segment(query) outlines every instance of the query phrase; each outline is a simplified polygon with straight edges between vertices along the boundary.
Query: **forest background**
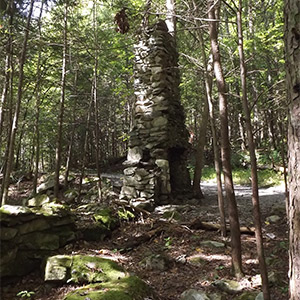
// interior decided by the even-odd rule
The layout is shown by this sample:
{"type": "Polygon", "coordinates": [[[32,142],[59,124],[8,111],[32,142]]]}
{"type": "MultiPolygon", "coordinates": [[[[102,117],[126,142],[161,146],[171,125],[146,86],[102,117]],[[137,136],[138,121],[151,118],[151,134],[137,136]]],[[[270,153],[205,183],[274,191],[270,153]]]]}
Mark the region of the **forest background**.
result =
{"type": "MultiPolygon", "coordinates": [[[[67,179],[70,170],[97,169],[99,179],[102,169],[115,163],[126,154],[134,112],[134,60],[133,49],[144,26],[168,15],[164,1],[104,1],[41,1],[5,1],[1,2],[3,15],[1,29],[3,38],[1,42],[2,52],[1,67],[4,71],[1,75],[2,89],[0,119],[0,151],[3,180],[1,188],[2,205],[6,203],[9,193],[9,185],[11,178],[18,181],[24,175],[33,178],[33,193],[35,193],[40,173],[54,171],[58,182],[62,165],[67,179]],[[120,13],[125,16],[120,27],[120,13]]],[[[285,162],[286,158],[288,102],[285,93],[283,21],[283,1],[250,1],[224,1],[217,13],[218,32],[223,70],[227,89],[229,138],[232,152],[231,164],[234,168],[245,169],[250,165],[250,156],[246,131],[247,127],[242,101],[247,89],[247,94],[258,166],[268,172],[261,184],[273,184],[276,174],[272,171],[282,171],[286,180],[285,162]],[[240,16],[243,24],[244,64],[247,68],[245,82],[241,81],[241,58],[238,46],[241,32],[237,25],[240,16]]],[[[207,78],[212,79],[212,59],[210,53],[211,36],[209,30],[206,1],[186,1],[176,3],[176,38],[179,55],[179,67],[181,74],[181,98],[186,114],[186,125],[190,133],[190,168],[194,181],[193,194],[201,199],[200,181],[204,164],[212,167],[214,160],[214,148],[223,137],[218,136],[223,126],[218,118],[217,85],[212,86],[212,103],[207,96],[207,78]]],[[[58,197],[58,183],[54,188],[54,194],[58,197]]]]}
{"type": "MultiPolygon", "coordinates": [[[[144,1],[72,1],[68,3],[67,17],[63,3],[44,2],[40,13],[41,2],[35,2],[29,28],[26,55],[26,61],[21,61],[20,54],[24,46],[24,38],[30,2],[15,2],[15,7],[2,17],[1,62],[1,81],[2,85],[1,110],[1,169],[5,167],[10,132],[14,117],[18,117],[14,146],[15,150],[13,169],[22,173],[35,170],[37,164],[39,172],[54,170],[57,139],[61,139],[61,165],[79,169],[84,164],[90,168],[95,168],[97,150],[102,165],[124,156],[126,152],[134,105],[133,67],[134,63],[133,48],[137,40],[145,10],[144,1]],[[130,29],[125,35],[116,30],[115,15],[125,6],[130,29]],[[98,103],[93,102],[95,89],[98,103]],[[64,18],[66,18],[66,30],[64,38],[64,18]],[[16,109],[16,103],[20,100],[20,106],[16,109]],[[62,68],[65,74],[62,79],[62,68]],[[58,138],[61,129],[63,134],[58,138]]],[[[243,8],[244,51],[247,68],[247,89],[259,165],[278,168],[286,154],[287,102],[285,94],[283,40],[283,1],[244,1],[243,8]]],[[[205,164],[213,166],[212,134],[208,121],[208,106],[205,89],[205,64],[201,50],[204,49],[209,60],[210,45],[205,3],[198,1],[177,2],[176,12],[177,20],[176,40],[180,57],[179,66],[181,74],[181,98],[186,114],[186,125],[189,130],[192,147],[190,158],[193,166],[199,143],[204,145],[205,164]]],[[[237,3],[227,1],[221,5],[219,29],[220,50],[228,92],[229,137],[232,149],[232,164],[235,168],[248,166],[250,161],[247,147],[245,123],[242,108],[236,17],[237,3]]],[[[149,9],[151,22],[164,17],[166,10],[164,1],[153,1],[149,9]]],[[[217,90],[214,85],[213,96],[215,104],[215,123],[218,128],[217,90]]]]}

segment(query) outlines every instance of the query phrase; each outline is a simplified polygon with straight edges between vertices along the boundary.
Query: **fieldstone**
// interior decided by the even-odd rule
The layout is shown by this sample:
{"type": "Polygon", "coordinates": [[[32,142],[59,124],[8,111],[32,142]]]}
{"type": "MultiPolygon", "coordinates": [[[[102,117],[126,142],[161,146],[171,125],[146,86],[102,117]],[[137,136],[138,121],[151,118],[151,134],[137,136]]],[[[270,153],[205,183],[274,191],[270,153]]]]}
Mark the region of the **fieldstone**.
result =
{"type": "Polygon", "coordinates": [[[37,188],[37,192],[40,193],[44,192],[50,189],[54,188],[55,182],[54,177],[49,177],[48,180],[40,184],[37,188]]]}
{"type": "Polygon", "coordinates": [[[48,233],[42,232],[34,232],[21,236],[19,243],[19,244],[20,249],[24,249],[45,250],[55,250],[59,248],[60,247],[59,240],[59,236],[55,234],[48,233]]]}
{"type": "Polygon", "coordinates": [[[48,258],[46,265],[45,274],[45,281],[49,281],[77,283],[88,283],[105,282],[118,280],[127,276],[127,273],[123,269],[123,268],[113,261],[108,259],[93,256],[77,255],[73,256],[60,255],[54,256],[48,258]]]}
{"type": "Polygon", "coordinates": [[[44,279],[45,281],[66,282],[68,279],[68,272],[71,267],[72,263],[72,257],[64,255],[56,255],[58,256],[53,256],[48,258],[46,263],[44,279]]]}
{"type": "Polygon", "coordinates": [[[207,295],[207,294],[201,291],[199,291],[194,289],[190,289],[182,293],[180,299],[183,300],[210,300],[210,299],[207,295]]]}
{"type": "Polygon", "coordinates": [[[15,216],[26,215],[31,214],[31,210],[29,208],[21,206],[7,205],[3,205],[0,209],[0,216],[1,220],[3,215],[8,215],[15,216]]]}
{"type": "Polygon", "coordinates": [[[278,222],[283,218],[277,215],[273,215],[268,217],[267,216],[266,221],[270,223],[276,223],[278,222]]]}
{"type": "Polygon", "coordinates": [[[130,167],[123,170],[124,174],[124,175],[129,176],[134,175],[137,168],[135,167],[130,167]]]}
{"type": "Polygon", "coordinates": [[[150,300],[154,300],[158,299],[155,294],[149,286],[143,281],[139,278],[135,276],[129,276],[121,279],[100,283],[90,284],[71,292],[67,294],[64,300],[76,300],[83,299],[81,300],[102,299],[107,299],[134,300],[139,299],[150,300]]]}
{"type": "Polygon", "coordinates": [[[29,199],[28,202],[28,206],[33,207],[37,206],[41,206],[46,203],[49,203],[50,201],[50,200],[49,196],[45,194],[40,194],[42,195],[38,195],[33,198],[29,199]]]}
{"type": "Polygon", "coordinates": [[[21,235],[37,231],[42,231],[51,227],[51,226],[49,222],[51,221],[44,218],[38,218],[28,222],[22,224],[17,227],[21,235]]]}
{"type": "Polygon", "coordinates": [[[136,191],[134,187],[124,186],[123,186],[121,190],[121,195],[130,196],[128,197],[133,198],[137,197],[137,195],[136,191]]]}
{"type": "Polygon", "coordinates": [[[240,292],[243,288],[239,282],[232,280],[218,280],[214,282],[213,281],[213,286],[215,286],[219,289],[225,292],[233,294],[240,292]]]}
{"type": "Polygon", "coordinates": [[[134,207],[135,207],[146,210],[147,211],[152,212],[154,209],[154,200],[152,199],[141,198],[131,199],[130,204],[134,207]]]}
{"type": "Polygon", "coordinates": [[[166,125],[167,125],[168,121],[169,120],[165,117],[161,117],[163,116],[159,117],[153,120],[152,123],[153,127],[158,127],[160,128],[166,125]]]}
{"type": "Polygon", "coordinates": [[[165,256],[158,254],[152,254],[144,259],[144,261],[142,261],[142,264],[144,264],[146,269],[158,271],[166,271],[169,267],[169,261],[165,256]]]}
{"type": "Polygon", "coordinates": [[[200,244],[200,245],[212,248],[224,248],[225,246],[225,244],[220,242],[209,240],[205,241],[202,241],[200,244]]]}
{"type": "Polygon", "coordinates": [[[257,294],[257,292],[247,291],[248,292],[243,292],[242,294],[235,297],[234,298],[233,300],[256,300],[257,294]]]}
{"type": "Polygon", "coordinates": [[[3,242],[4,241],[10,240],[14,238],[18,232],[19,231],[15,228],[6,227],[2,226],[0,232],[0,238],[3,242]]]}

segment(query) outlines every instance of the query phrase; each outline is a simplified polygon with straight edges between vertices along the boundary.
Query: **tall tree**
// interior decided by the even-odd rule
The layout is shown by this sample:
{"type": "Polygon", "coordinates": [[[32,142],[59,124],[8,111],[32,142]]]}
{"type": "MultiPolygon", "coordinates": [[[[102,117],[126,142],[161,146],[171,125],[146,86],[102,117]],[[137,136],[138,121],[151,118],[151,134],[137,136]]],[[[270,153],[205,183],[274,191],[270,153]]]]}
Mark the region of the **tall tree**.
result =
{"type": "Polygon", "coordinates": [[[95,49],[94,54],[94,75],[92,87],[92,96],[94,104],[95,129],[95,133],[96,155],[96,160],[95,158],[96,164],[97,173],[98,181],[97,179],[98,198],[99,202],[102,198],[101,174],[100,165],[100,142],[99,123],[99,119],[98,115],[99,105],[98,100],[99,102],[98,95],[98,37],[97,28],[98,30],[96,17],[97,13],[97,4],[95,0],[93,3],[93,22],[94,44],[95,49]]]}
{"type": "Polygon", "coordinates": [[[208,0],[208,7],[209,29],[211,44],[211,48],[213,59],[214,71],[217,83],[219,99],[219,107],[221,127],[221,154],[225,188],[228,204],[230,227],[232,251],[232,265],[234,274],[237,278],[241,278],[243,275],[241,253],[241,238],[239,220],[236,200],[235,197],[232,175],[231,159],[228,126],[228,122],[227,99],[226,94],[227,94],[224,76],[223,73],[219,48],[216,14],[215,15],[216,5],[220,5],[219,1],[208,0]]]}
{"type": "Polygon", "coordinates": [[[288,208],[289,230],[289,300],[300,300],[300,188],[300,127],[300,42],[300,8],[298,0],[285,0],[285,46],[287,95],[290,105],[290,111],[288,139],[289,155],[289,201],[288,208]]]}
{"type": "Polygon", "coordinates": [[[40,129],[39,125],[40,119],[40,113],[41,91],[41,62],[42,56],[41,33],[41,22],[44,4],[44,1],[42,1],[40,12],[38,20],[38,39],[39,41],[38,50],[37,71],[36,69],[37,77],[37,84],[35,97],[36,101],[35,106],[35,126],[34,147],[34,151],[35,157],[34,161],[33,184],[33,194],[36,194],[37,190],[37,184],[39,167],[40,155],[40,129]]]}
{"type": "Polygon", "coordinates": [[[23,44],[19,60],[19,72],[18,85],[17,98],[14,116],[11,128],[8,150],[7,164],[3,181],[3,194],[1,195],[2,201],[2,206],[6,203],[8,196],[8,191],[9,187],[12,168],[14,157],[15,140],[18,127],[19,116],[21,107],[23,91],[24,67],[26,61],[27,47],[30,28],[31,20],[34,4],[34,0],[31,0],[26,24],[24,37],[23,44]]]}
{"type": "Polygon", "coordinates": [[[63,48],[62,61],[61,84],[61,91],[60,102],[58,122],[58,131],[56,148],[55,169],[55,176],[54,195],[57,199],[59,190],[59,181],[61,164],[62,150],[62,146],[63,142],[62,139],[63,131],[63,127],[65,104],[66,77],[67,50],[67,39],[68,27],[67,23],[68,17],[68,1],[65,1],[64,5],[63,22],[63,48]]]}
{"type": "Polygon", "coordinates": [[[251,176],[253,212],[257,250],[258,257],[262,282],[264,300],[270,300],[270,295],[268,281],[268,277],[267,270],[264,253],[262,231],[260,208],[259,201],[258,184],[257,163],[255,151],[255,145],[253,135],[251,117],[248,101],[247,95],[246,74],[246,69],[244,51],[243,33],[242,20],[242,2],[243,1],[239,0],[239,4],[237,8],[237,16],[238,38],[238,47],[240,62],[240,71],[242,94],[242,102],[246,126],[247,132],[248,145],[249,149],[251,165],[251,176]]]}

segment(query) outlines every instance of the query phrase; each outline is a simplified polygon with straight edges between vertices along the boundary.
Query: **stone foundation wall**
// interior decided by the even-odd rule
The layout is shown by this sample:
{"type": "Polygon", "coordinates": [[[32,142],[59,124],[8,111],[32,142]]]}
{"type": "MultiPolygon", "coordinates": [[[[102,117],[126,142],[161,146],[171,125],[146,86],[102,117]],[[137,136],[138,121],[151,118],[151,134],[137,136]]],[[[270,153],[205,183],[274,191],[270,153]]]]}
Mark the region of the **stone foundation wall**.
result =
{"type": "Polygon", "coordinates": [[[184,120],[184,112],[180,100],[179,85],[180,79],[178,65],[178,54],[176,50],[174,38],[168,33],[165,21],[160,21],[153,26],[148,28],[135,48],[135,93],[136,97],[133,126],[130,136],[128,153],[124,175],[124,181],[120,198],[147,209],[153,208],[156,204],[171,203],[173,198],[177,195],[186,193],[190,188],[190,180],[186,165],[186,154],[189,147],[188,142],[188,132],[185,127],[184,120]]]}
{"type": "MultiPolygon", "coordinates": [[[[1,228],[0,232],[1,246],[0,278],[7,277],[15,277],[24,275],[39,267],[43,258],[49,255],[54,251],[62,247],[76,238],[74,221],[67,210],[65,210],[63,206],[59,204],[49,202],[44,204],[43,206],[30,208],[21,206],[15,206],[5,205],[0,208],[0,220],[1,228]]],[[[46,195],[43,195],[44,199],[48,199],[46,195]]]]}

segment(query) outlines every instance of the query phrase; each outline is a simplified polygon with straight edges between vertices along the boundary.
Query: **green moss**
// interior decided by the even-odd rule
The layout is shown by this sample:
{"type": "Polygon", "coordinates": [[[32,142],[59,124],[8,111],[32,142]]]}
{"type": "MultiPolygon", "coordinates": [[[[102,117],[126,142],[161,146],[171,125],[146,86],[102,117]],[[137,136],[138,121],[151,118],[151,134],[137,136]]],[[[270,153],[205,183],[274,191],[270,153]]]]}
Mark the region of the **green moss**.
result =
{"type": "Polygon", "coordinates": [[[124,208],[123,209],[119,209],[117,213],[118,213],[118,217],[122,220],[126,220],[127,221],[134,218],[136,216],[130,211],[129,211],[124,208]]]}
{"type": "Polygon", "coordinates": [[[97,210],[94,215],[94,219],[98,222],[102,223],[104,225],[109,229],[111,229],[115,227],[117,222],[116,218],[113,217],[112,212],[109,208],[104,208],[106,209],[97,210]]]}
{"type": "Polygon", "coordinates": [[[133,276],[113,281],[106,283],[97,284],[93,284],[86,286],[68,294],[63,300],[81,300],[85,299],[98,300],[141,300],[148,296],[152,296],[152,292],[149,286],[143,281],[137,277],[133,276]]]}
{"type": "Polygon", "coordinates": [[[111,260],[106,259],[92,256],[85,256],[77,255],[73,257],[73,261],[71,269],[71,281],[76,283],[85,282],[106,282],[114,280],[117,280],[126,276],[126,274],[123,269],[115,262],[111,260]]]}

